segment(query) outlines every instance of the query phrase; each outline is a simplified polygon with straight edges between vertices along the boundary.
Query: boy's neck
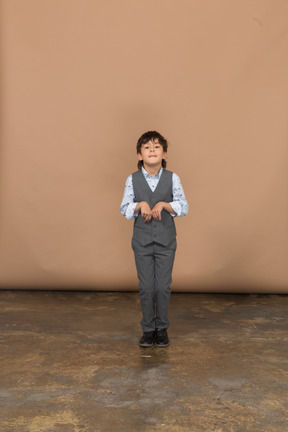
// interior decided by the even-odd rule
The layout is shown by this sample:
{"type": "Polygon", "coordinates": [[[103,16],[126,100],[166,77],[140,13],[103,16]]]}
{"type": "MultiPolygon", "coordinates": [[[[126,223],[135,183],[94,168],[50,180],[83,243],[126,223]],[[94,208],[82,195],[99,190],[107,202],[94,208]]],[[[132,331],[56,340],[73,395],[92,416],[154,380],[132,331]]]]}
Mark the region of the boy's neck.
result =
{"type": "Polygon", "coordinates": [[[143,166],[145,170],[146,170],[149,175],[153,177],[157,175],[161,168],[162,164],[162,161],[159,165],[155,166],[147,166],[147,164],[144,164],[143,166]]]}

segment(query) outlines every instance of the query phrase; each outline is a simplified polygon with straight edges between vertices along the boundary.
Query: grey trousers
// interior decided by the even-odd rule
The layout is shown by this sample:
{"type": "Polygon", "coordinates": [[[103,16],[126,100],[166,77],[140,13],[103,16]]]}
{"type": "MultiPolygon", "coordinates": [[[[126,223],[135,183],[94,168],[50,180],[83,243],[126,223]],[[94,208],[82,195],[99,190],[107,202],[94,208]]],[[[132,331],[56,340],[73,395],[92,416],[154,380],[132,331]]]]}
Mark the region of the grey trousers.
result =
{"type": "Polygon", "coordinates": [[[169,328],[168,312],[170,299],[170,287],[172,280],[172,273],[176,248],[177,246],[176,238],[172,240],[168,246],[164,246],[155,242],[143,247],[138,241],[132,238],[132,248],[134,252],[136,266],[139,282],[139,291],[141,307],[143,317],[140,323],[143,331],[146,332],[163,329],[169,328]]]}

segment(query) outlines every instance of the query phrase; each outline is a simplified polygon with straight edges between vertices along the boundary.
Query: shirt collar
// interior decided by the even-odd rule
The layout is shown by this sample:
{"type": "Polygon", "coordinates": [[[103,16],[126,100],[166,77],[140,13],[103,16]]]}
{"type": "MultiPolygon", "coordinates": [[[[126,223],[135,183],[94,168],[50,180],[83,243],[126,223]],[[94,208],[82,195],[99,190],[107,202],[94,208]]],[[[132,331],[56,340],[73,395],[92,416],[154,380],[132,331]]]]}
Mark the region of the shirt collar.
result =
{"type": "Polygon", "coordinates": [[[159,180],[163,171],[163,167],[161,167],[157,174],[154,177],[152,176],[145,170],[143,166],[142,167],[142,172],[145,178],[148,179],[157,179],[159,180]]]}

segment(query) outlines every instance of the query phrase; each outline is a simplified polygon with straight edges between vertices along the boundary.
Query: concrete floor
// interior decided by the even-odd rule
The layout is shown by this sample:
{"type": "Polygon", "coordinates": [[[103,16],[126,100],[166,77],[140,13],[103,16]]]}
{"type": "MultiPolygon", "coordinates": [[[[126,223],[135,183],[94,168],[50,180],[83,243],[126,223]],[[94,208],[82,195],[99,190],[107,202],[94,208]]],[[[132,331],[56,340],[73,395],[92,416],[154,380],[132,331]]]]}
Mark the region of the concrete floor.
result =
{"type": "Polygon", "coordinates": [[[170,313],[171,327],[169,333],[171,344],[168,348],[139,348],[140,324],[140,308],[137,293],[127,293],[0,291],[0,349],[0,432],[226,432],[284,432],[288,426],[288,326],[287,322],[288,296],[278,296],[197,294],[172,294],[170,313]]]}

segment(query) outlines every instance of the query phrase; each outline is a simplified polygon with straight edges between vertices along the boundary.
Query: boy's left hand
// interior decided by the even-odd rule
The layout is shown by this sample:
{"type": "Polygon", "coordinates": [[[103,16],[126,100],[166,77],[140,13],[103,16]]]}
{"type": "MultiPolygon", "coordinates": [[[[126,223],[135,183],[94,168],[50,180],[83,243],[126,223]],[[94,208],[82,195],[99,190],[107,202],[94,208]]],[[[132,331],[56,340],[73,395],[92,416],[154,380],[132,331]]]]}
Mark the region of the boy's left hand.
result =
{"type": "Polygon", "coordinates": [[[164,205],[165,203],[160,201],[153,207],[152,212],[152,217],[156,220],[161,220],[161,213],[164,207],[164,205]]]}

